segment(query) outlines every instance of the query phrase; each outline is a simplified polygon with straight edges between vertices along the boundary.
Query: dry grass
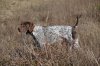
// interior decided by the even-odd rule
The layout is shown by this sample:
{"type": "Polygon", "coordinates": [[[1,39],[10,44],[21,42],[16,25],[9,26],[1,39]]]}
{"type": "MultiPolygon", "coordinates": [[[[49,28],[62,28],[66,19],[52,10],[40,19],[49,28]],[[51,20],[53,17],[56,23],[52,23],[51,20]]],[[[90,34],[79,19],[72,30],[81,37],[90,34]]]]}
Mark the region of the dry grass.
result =
{"type": "Polygon", "coordinates": [[[42,66],[99,66],[100,64],[100,1],[98,0],[0,0],[0,29],[1,27],[0,34],[0,66],[42,66]],[[73,25],[75,22],[75,16],[78,14],[82,14],[82,16],[79,22],[79,29],[77,30],[79,34],[80,44],[81,48],[76,50],[74,48],[71,52],[65,44],[64,45],[60,42],[56,43],[52,45],[48,45],[42,50],[41,51],[36,49],[33,45],[33,40],[31,39],[32,37],[28,35],[29,36],[24,37],[18,33],[17,28],[21,21],[29,21],[33,22],[38,25],[56,25],[60,24],[67,25],[73,25]],[[46,18],[48,15],[48,19],[46,22],[46,18]]]}

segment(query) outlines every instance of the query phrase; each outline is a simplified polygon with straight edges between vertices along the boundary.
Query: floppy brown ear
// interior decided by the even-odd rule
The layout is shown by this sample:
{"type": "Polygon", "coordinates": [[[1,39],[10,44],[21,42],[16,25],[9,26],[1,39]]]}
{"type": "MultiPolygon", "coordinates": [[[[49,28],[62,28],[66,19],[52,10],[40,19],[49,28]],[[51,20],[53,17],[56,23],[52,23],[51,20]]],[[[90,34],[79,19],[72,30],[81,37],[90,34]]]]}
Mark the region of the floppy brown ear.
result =
{"type": "Polygon", "coordinates": [[[30,23],[29,28],[29,32],[32,32],[34,28],[35,27],[33,23],[30,23]]]}

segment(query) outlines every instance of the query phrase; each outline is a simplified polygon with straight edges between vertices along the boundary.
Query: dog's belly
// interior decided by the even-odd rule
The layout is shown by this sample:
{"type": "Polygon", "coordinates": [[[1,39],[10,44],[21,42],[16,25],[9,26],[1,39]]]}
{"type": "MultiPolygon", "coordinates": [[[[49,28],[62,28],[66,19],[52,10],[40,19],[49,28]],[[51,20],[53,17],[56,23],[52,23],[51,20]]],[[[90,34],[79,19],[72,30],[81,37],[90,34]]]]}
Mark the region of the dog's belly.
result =
{"type": "Polygon", "coordinates": [[[37,26],[36,28],[35,26],[33,33],[35,37],[36,37],[40,44],[41,45],[42,45],[46,43],[52,44],[59,41],[60,39],[61,41],[61,37],[62,37],[66,38],[69,42],[72,41],[72,33],[71,35],[72,31],[72,27],[70,26],[46,26],[48,27],[37,26]]]}

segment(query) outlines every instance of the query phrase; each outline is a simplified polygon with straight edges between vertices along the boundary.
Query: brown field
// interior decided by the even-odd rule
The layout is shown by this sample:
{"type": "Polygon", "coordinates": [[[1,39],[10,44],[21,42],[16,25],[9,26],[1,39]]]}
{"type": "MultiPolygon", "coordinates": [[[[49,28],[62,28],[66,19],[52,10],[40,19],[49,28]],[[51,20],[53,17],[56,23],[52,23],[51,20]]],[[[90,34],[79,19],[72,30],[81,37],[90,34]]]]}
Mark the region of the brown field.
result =
{"type": "Polygon", "coordinates": [[[100,66],[100,0],[0,0],[0,66],[100,66]],[[29,35],[23,38],[18,32],[17,28],[22,21],[30,21],[36,24],[37,25],[42,25],[46,26],[51,25],[74,25],[76,21],[76,16],[81,14],[82,16],[79,21],[79,26],[77,31],[79,35],[79,41],[81,48],[77,50],[73,49],[72,51],[69,51],[68,46],[64,46],[59,42],[53,45],[48,45],[42,50],[40,51],[33,48],[36,48],[32,45],[33,43],[33,41],[29,35]],[[46,19],[48,16],[48,20],[46,19]]]}

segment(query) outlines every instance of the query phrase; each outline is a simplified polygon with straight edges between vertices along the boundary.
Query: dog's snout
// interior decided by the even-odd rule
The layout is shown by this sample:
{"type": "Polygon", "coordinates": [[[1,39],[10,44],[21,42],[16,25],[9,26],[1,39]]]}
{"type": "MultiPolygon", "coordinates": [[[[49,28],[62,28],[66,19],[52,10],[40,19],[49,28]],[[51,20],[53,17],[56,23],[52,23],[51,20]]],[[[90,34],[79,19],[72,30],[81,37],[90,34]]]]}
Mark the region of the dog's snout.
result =
{"type": "Polygon", "coordinates": [[[20,32],[21,32],[19,27],[18,30],[20,32]]]}

